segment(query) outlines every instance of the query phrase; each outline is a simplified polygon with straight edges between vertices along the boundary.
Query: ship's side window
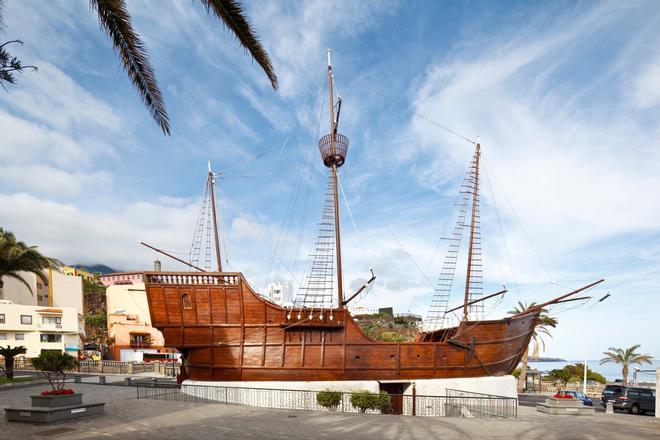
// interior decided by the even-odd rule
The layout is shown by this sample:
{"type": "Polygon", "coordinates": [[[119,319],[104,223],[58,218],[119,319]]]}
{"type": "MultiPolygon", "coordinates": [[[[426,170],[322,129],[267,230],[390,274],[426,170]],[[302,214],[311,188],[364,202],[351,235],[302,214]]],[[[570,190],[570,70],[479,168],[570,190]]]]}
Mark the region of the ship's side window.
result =
{"type": "Polygon", "coordinates": [[[185,293],[182,297],[182,304],[184,309],[192,309],[192,303],[190,295],[186,294],[185,293]]]}

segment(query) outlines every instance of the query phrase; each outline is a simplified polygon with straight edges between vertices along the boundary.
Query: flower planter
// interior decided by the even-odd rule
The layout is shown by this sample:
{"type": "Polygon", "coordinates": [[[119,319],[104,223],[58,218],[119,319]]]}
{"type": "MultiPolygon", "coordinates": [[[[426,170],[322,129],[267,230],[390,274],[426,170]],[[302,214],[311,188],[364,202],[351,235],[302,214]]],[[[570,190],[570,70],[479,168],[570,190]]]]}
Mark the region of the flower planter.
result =
{"type": "Polygon", "coordinates": [[[49,408],[66,406],[81,405],[82,401],[83,393],[76,393],[72,394],[52,395],[31,395],[31,402],[33,407],[51,407],[49,408]]]}
{"type": "Polygon", "coordinates": [[[83,417],[102,415],[104,412],[104,407],[105,403],[91,403],[83,404],[82,399],[83,393],[76,393],[72,394],[50,395],[31,395],[32,407],[16,408],[5,408],[6,420],[12,422],[44,423],[46,424],[77,419],[83,417]]]}

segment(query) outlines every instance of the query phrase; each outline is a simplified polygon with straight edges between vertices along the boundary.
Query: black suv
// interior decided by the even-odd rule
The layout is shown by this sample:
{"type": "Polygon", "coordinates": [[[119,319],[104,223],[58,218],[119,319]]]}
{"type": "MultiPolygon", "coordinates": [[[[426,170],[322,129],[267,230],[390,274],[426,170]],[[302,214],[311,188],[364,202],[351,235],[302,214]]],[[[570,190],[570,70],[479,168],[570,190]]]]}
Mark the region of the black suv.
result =
{"type": "Polygon", "coordinates": [[[647,411],[651,412],[655,412],[655,406],[656,392],[654,389],[637,387],[632,387],[621,385],[607,385],[604,390],[601,397],[601,404],[604,408],[608,402],[613,402],[613,409],[618,409],[625,410],[632,414],[640,414],[647,411]]]}

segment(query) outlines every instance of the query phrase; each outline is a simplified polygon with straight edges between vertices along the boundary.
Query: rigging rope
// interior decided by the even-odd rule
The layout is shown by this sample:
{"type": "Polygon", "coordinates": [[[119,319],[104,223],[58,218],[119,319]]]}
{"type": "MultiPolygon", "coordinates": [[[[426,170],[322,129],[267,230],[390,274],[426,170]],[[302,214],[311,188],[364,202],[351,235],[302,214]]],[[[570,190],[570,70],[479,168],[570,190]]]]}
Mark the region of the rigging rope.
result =
{"type": "Polygon", "coordinates": [[[448,127],[413,109],[408,105],[402,104],[393,99],[378,92],[366,85],[362,83],[364,79],[356,80],[355,85],[359,84],[365,89],[373,94],[398,106],[408,111],[416,116],[421,118],[432,124],[453,135],[476,146],[477,142],[448,127]]]}
{"type": "Polygon", "coordinates": [[[543,269],[548,277],[550,284],[554,284],[553,278],[547,268],[536,247],[530,237],[521,220],[509,199],[506,194],[503,188],[498,179],[493,167],[490,166],[486,158],[483,159],[487,163],[487,167],[490,167],[492,175],[501,192],[503,196],[510,208],[513,214],[525,236],[530,244],[538,259],[543,269]]]}

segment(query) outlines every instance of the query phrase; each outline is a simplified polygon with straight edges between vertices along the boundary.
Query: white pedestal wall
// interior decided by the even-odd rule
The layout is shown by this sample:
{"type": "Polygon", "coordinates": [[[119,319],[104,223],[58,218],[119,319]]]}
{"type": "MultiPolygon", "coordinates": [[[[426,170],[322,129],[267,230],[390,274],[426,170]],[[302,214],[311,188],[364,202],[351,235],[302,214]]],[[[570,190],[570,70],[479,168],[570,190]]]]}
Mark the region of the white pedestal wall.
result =
{"type": "Polygon", "coordinates": [[[656,391],[655,416],[656,418],[660,418],[660,400],[657,395],[657,391],[660,386],[660,368],[656,368],[656,391]]]}

